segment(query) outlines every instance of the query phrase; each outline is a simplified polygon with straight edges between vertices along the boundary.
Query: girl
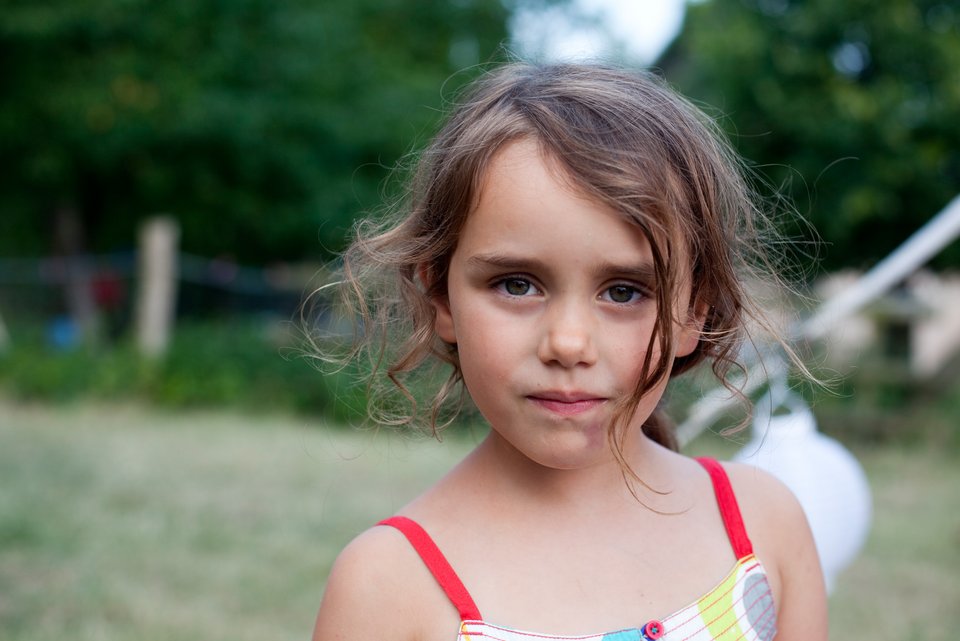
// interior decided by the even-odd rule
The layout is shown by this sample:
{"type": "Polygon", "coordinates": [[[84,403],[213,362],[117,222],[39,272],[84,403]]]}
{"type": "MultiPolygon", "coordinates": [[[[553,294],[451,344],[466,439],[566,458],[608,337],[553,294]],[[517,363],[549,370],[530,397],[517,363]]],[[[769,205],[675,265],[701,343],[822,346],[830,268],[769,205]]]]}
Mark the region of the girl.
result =
{"type": "MultiPolygon", "coordinates": [[[[434,400],[427,419],[436,432],[446,399],[460,383],[490,426],[489,434],[458,466],[426,493],[346,546],[332,569],[316,623],[314,640],[533,641],[545,639],[702,641],[826,639],[825,595],[818,559],[802,511],[788,489],[756,469],[683,457],[657,407],[669,379],[708,358],[721,379],[734,362],[748,319],[759,319],[740,280],[755,259],[754,210],[734,157],[705,117],[649,74],[596,66],[509,64],[476,83],[420,159],[404,217],[392,227],[362,228],[345,258],[342,291],[361,316],[363,330],[351,355],[370,347],[375,363],[411,402],[404,379],[435,355],[453,370],[434,400]]],[[[412,423],[419,413],[415,410],[387,421],[412,423]]]]}

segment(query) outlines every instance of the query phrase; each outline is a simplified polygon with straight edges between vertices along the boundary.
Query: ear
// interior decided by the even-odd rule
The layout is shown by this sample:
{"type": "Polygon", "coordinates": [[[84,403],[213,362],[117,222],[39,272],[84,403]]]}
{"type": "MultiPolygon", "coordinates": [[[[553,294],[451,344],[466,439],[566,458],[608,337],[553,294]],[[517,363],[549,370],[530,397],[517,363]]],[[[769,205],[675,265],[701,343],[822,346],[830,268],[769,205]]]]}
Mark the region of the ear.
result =
{"type": "Polygon", "coordinates": [[[430,302],[434,309],[434,331],[445,343],[456,344],[456,331],[448,297],[444,295],[433,295],[429,293],[433,288],[434,279],[427,265],[421,265],[418,269],[418,274],[430,302]]]}
{"type": "Polygon", "coordinates": [[[449,344],[457,344],[455,324],[450,307],[449,301],[447,297],[432,297],[431,302],[434,307],[435,311],[434,329],[438,336],[445,342],[449,344]]]}
{"type": "Polygon", "coordinates": [[[701,339],[703,326],[704,326],[709,307],[703,304],[699,304],[690,309],[687,321],[682,325],[678,326],[674,338],[674,342],[676,349],[674,356],[676,358],[689,356],[697,347],[701,339]]]}

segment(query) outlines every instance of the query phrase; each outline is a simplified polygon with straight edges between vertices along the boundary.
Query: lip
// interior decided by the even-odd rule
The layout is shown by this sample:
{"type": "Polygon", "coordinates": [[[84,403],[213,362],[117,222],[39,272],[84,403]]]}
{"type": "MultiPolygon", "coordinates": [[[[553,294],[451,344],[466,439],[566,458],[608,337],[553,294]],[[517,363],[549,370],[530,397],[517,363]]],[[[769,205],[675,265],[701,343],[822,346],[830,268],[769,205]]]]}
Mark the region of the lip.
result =
{"type": "Polygon", "coordinates": [[[545,391],[526,396],[530,401],[552,413],[562,416],[574,416],[591,410],[605,403],[607,399],[593,394],[581,392],[545,391]]]}

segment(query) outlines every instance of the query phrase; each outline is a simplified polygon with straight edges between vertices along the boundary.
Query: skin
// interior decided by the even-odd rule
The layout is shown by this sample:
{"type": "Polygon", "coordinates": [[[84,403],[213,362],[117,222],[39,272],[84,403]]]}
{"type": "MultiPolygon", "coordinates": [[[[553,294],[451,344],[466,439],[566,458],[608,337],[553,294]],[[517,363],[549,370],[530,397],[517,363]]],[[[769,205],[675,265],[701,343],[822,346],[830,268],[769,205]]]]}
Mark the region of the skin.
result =
{"type": "MultiPolygon", "coordinates": [[[[490,436],[434,487],[399,512],[423,524],[449,560],[489,623],[555,635],[585,635],[637,626],[680,609],[714,587],[735,563],[707,474],[696,462],[658,446],[643,435],[639,427],[660,400],[666,380],[643,399],[633,418],[623,453],[651,490],[638,485],[632,495],[604,436],[615,402],[635,386],[655,320],[650,248],[641,235],[618,215],[571,190],[557,165],[531,141],[518,141],[499,152],[488,170],[477,207],[469,216],[451,260],[446,298],[436,301],[436,334],[457,346],[465,383],[474,401],[491,426],[490,436]]],[[[458,615],[403,535],[391,528],[375,527],[359,536],[341,553],[330,575],[315,628],[314,641],[367,640],[388,635],[393,640],[454,641],[459,625],[458,615]]],[[[763,472],[745,466],[726,465],[756,552],[767,570],[778,609],[778,641],[826,639],[826,609],[822,577],[809,529],[797,502],[786,488],[763,472]]],[[[675,317],[688,320],[672,327],[675,356],[687,355],[698,344],[698,320],[688,312],[690,284],[683,284],[675,317]]]]}

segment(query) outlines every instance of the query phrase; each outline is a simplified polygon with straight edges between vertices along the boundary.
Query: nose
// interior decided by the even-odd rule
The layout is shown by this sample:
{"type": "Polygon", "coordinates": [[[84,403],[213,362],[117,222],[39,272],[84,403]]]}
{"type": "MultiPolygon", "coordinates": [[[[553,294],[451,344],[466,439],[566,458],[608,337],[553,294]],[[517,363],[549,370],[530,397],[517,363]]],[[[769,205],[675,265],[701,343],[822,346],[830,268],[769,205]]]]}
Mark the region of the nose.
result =
{"type": "Polygon", "coordinates": [[[596,327],[595,318],[586,304],[570,303],[552,305],[542,319],[542,333],[538,348],[538,356],[545,365],[558,365],[565,368],[572,368],[578,366],[589,366],[596,362],[597,356],[594,334],[596,327]]]}

